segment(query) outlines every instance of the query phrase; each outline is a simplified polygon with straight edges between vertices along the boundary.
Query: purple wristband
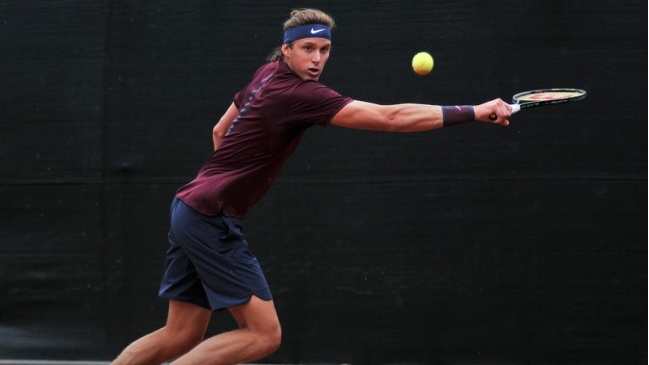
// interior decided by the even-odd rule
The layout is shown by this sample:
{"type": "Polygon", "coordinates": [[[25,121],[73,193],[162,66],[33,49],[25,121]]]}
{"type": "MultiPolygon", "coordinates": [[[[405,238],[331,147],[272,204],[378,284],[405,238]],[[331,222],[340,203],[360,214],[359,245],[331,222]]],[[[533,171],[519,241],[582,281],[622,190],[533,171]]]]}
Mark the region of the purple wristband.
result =
{"type": "Polygon", "coordinates": [[[443,120],[443,127],[446,127],[458,124],[475,121],[475,114],[473,106],[442,106],[443,120]]]}

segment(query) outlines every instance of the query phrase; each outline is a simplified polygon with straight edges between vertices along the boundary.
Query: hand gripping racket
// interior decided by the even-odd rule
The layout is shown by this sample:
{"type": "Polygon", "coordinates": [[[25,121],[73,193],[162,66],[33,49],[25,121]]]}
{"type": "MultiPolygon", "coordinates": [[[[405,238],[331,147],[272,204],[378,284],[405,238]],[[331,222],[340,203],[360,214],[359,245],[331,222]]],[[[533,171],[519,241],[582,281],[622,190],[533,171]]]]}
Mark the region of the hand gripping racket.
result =
{"type": "MultiPolygon", "coordinates": [[[[586,97],[586,91],[581,89],[567,88],[550,88],[548,89],[541,89],[522,92],[514,95],[513,98],[514,104],[511,104],[513,114],[523,109],[533,107],[559,104],[574,101],[580,100],[586,97]]],[[[490,119],[495,120],[497,119],[496,114],[491,114],[490,119]]]]}

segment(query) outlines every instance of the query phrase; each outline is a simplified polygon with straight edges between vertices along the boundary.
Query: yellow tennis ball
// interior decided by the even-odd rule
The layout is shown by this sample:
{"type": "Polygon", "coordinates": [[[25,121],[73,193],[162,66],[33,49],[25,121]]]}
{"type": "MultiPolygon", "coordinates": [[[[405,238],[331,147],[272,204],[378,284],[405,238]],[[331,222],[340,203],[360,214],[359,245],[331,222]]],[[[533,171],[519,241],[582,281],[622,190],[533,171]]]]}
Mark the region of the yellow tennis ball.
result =
{"type": "Polygon", "coordinates": [[[425,52],[419,52],[413,57],[412,61],[412,65],[413,69],[416,73],[420,75],[424,75],[428,74],[432,70],[434,63],[433,57],[429,53],[425,52]]]}

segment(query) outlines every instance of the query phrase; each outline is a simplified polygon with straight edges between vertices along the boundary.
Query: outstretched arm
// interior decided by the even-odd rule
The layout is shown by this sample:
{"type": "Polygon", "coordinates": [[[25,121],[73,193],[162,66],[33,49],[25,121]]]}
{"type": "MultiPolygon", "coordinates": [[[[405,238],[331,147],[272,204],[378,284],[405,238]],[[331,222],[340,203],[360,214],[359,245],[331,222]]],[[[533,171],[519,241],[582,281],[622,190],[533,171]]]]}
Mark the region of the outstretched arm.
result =
{"type": "Polygon", "coordinates": [[[359,129],[394,132],[413,132],[431,130],[462,122],[477,121],[493,123],[505,126],[509,125],[508,119],[511,115],[511,106],[500,99],[496,99],[473,107],[463,107],[455,111],[456,107],[444,107],[436,105],[420,104],[404,104],[382,105],[355,100],[345,106],[332,118],[331,123],[343,127],[359,129]],[[491,121],[490,116],[495,114],[497,118],[491,121]]]}

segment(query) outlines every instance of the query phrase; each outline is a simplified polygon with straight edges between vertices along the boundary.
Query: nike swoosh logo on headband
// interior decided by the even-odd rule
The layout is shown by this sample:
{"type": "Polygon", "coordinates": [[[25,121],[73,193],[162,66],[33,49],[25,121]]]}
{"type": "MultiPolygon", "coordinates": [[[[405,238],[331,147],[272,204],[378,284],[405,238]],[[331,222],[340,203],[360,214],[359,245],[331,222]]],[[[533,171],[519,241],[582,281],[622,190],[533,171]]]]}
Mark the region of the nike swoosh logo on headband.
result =
{"type": "Polygon", "coordinates": [[[325,31],[325,29],[320,29],[316,30],[312,28],[310,32],[312,33],[310,34],[315,34],[319,33],[323,31],[325,31]]]}

